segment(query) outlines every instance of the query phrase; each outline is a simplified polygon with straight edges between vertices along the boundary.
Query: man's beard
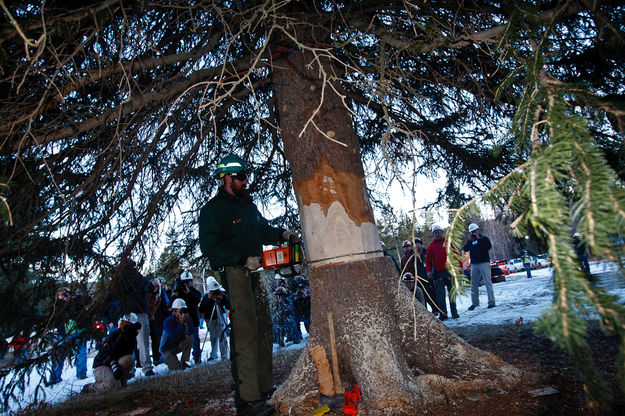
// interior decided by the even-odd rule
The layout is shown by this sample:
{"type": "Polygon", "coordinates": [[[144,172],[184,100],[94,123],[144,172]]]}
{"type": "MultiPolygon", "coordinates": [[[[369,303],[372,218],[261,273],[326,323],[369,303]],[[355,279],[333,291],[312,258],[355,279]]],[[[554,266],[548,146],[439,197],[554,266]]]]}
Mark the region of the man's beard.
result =
{"type": "Polygon", "coordinates": [[[241,197],[245,197],[249,195],[249,193],[247,188],[248,187],[242,186],[236,190],[233,189],[234,192],[236,196],[241,197]]]}

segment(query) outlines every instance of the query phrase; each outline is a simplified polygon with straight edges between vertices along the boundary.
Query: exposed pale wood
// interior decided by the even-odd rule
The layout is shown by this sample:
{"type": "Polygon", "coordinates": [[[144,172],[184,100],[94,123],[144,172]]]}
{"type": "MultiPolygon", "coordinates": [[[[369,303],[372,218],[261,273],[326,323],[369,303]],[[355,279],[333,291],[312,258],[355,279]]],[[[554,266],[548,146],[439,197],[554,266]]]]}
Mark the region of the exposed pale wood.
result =
{"type": "Polygon", "coordinates": [[[328,309],[327,313],[328,325],[330,337],[330,344],[332,363],[332,371],[334,383],[334,389],[336,394],[343,394],[344,392],[338,368],[338,357],[336,349],[335,333],[334,328],[334,323],[333,319],[332,310],[328,309]]]}
{"type": "Polygon", "coordinates": [[[320,345],[317,345],[309,349],[312,359],[317,369],[317,373],[318,389],[320,393],[329,396],[333,396],[335,392],[334,385],[326,352],[324,347],[320,345]]]}

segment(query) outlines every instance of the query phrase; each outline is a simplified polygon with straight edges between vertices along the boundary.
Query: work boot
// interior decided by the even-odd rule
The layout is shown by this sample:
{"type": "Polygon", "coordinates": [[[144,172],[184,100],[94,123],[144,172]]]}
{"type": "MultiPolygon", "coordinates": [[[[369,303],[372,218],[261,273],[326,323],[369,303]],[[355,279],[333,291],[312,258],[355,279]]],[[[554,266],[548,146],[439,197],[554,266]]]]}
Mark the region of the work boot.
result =
{"type": "Polygon", "coordinates": [[[258,400],[260,401],[248,402],[243,405],[236,408],[237,416],[269,416],[274,414],[274,407],[262,400],[258,400]]]}
{"type": "Polygon", "coordinates": [[[467,309],[470,311],[474,310],[478,305],[472,305],[467,309]]]}

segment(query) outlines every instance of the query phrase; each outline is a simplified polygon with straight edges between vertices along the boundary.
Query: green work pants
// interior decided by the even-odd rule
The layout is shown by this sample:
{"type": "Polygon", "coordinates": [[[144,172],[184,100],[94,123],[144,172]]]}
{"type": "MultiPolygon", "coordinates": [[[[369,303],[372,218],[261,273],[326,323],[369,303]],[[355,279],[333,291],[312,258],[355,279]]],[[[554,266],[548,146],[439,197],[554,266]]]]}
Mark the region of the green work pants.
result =
{"type": "Polygon", "coordinates": [[[230,317],[232,328],[230,337],[232,373],[235,383],[235,405],[241,405],[247,402],[256,401],[261,399],[273,389],[272,359],[273,343],[272,323],[268,303],[267,292],[259,274],[250,272],[242,266],[225,267],[225,285],[230,297],[230,317]]]}

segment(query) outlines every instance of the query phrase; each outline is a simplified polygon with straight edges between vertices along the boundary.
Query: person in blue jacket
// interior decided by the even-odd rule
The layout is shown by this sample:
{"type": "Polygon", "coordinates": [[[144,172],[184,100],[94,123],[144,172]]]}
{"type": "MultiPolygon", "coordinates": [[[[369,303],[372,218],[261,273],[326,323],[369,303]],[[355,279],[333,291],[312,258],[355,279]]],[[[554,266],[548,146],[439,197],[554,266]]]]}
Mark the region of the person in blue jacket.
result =
{"type": "Polygon", "coordinates": [[[186,369],[190,366],[186,363],[189,361],[191,350],[193,343],[193,326],[190,321],[187,306],[183,299],[177,297],[172,304],[172,315],[167,318],[163,323],[163,332],[161,337],[160,352],[164,358],[164,360],[170,370],[186,369]],[[182,353],[180,361],[177,356],[177,353],[182,353]]]}

